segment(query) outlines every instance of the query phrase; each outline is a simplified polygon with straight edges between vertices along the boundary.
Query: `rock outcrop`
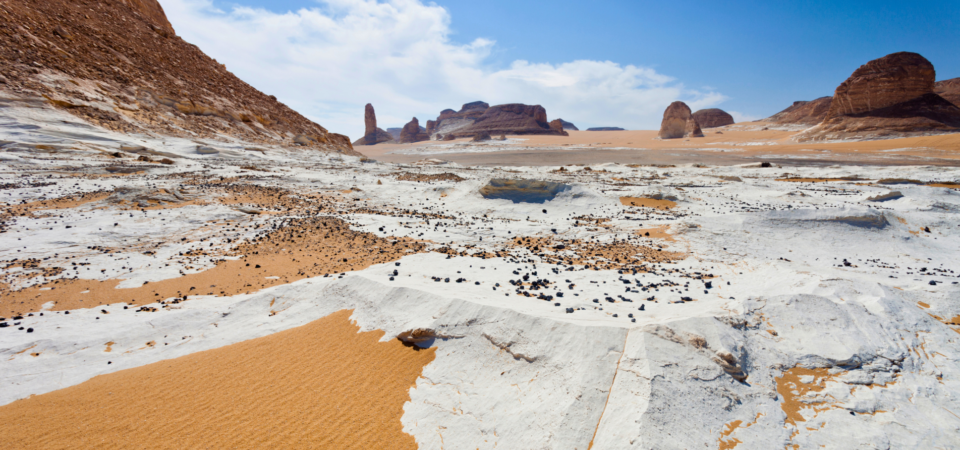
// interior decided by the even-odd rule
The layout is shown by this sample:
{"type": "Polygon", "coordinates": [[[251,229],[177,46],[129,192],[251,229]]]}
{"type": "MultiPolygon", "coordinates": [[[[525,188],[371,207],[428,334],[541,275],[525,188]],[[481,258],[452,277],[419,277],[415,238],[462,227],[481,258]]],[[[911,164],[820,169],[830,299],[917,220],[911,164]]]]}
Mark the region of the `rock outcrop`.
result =
{"type": "Polygon", "coordinates": [[[365,107],[365,113],[364,117],[365,123],[365,132],[364,136],[353,143],[353,145],[373,145],[386,142],[393,142],[394,140],[393,136],[389,133],[377,127],[377,123],[374,109],[372,105],[368,103],[365,107]]]}
{"type": "Polygon", "coordinates": [[[695,118],[691,116],[687,121],[684,132],[684,137],[705,137],[698,122],[695,118]]]}
{"type": "Polygon", "coordinates": [[[734,118],[729,113],[717,108],[711,108],[696,111],[692,115],[693,117],[702,128],[712,128],[735,124],[734,118]]]}
{"type": "Polygon", "coordinates": [[[566,132],[564,128],[564,123],[561,119],[556,119],[556,120],[549,122],[549,127],[558,134],[564,136],[569,136],[569,133],[566,132]]]}
{"type": "Polygon", "coordinates": [[[955,105],[960,106],[960,77],[941,81],[934,84],[934,92],[955,105]]]}
{"type": "Polygon", "coordinates": [[[473,124],[445,134],[452,134],[458,137],[471,137],[480,132],[484,131],[492,135],[499,134],[525,135],[530,134],[544,134],[567,135],[562,129],[551,128],[547,120],[546,110],[541,105],[509,104],[492,106],[486,110],[476,120],[473,124]]]}
{"type": "Polygon", "coordinates": [[[477,101],[464,104],[459,112],[451,109],[447,109],[442,111],[436,120],[436,124],[430,135],[438,133],[445,135],[459,130],[474,124],[483,114],[489,108],[489,104],[481,101],[477,101]]]}
{"type": "Polygon", "coordinates": [[[800,141],[829,139],[902,137],[912,135],[960,131],[960,108],[938,95],[934,91],[935,70],[932,64],[918,53],[899,52],[871,61],[857,69],[849,78],[837,87],[830,109],[821,124],[797,136],[800,141]]]}
{"type": "Polygon", "coordinates": [[[778,113],[763,120],[763,121],[781,124],[791,124],[814,125],[818,124],[823,121],[830,109],[834,97],[828,96],[809,101],[796,101],[789,107],[778,113]]]}
{"type": "Polygon", "coordinates": [[[424,129],[420,127],[418,119],[415,117],[403,127],[400,134],[399,143],[410,143],[428,140],[429,138],[424,129]]]}
{"type": "Polygon", "coordinates": [[[0,88],[8,94],[21,97],[44,98],[51,104],[98,126],[124,133],[155,133],[192,139],[231,136],[252,143],[293,145],[296,137],[308,147],[318,150],[356,154],[346,136],[332,133],[234,76],[227,68],[177,36],[157,0],[104,0],[94,3],[63,0],[4,2],[0,27],[0,65],[6,82],[0,88]]]}
{"type": "Polygon", "coordinates": [[[564,130],[568,130],[579,131],[579,130],[573,123],[566,121],[562,119],[556,119],[561,121],[564,130]]]}
{"type": "Polygon", "coordinates": [[[704,137],[699,125],[693,117],[690,109],[683,101],[675,101],[668,106],[664,113],[658,137],[661,139],[673,139],[687,137],[704,137]]]}
{"type": "Polygon", "coordinates": [[[487,132],[486,131],[483,131],[476,133],[471,140],[471,141],[476,142],[488,141],[492,139],[491,135],[487,132]]]}
{"type": "Polygon", "coordinates": [[[625,129],[620,127],[591,127],[593,128],[589,128],[585,131],[625,131],[625,129]]]}

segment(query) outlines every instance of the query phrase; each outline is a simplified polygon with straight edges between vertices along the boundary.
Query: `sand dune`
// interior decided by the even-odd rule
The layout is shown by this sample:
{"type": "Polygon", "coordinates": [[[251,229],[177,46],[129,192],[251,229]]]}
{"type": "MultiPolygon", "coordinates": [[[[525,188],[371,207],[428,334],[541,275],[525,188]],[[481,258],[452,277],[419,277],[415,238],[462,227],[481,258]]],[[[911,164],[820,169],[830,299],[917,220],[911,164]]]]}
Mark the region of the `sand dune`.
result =
{"type": "Polygon", "coordinates": [[[0,406],[0,429],[6,449],[79,449],[148,448],[156,449],[221,448],[416,449],[413,437],[403,433],[400,419],[411,388],[424,366],[433,360],[435,349],[415,349],[398,341],[378,342],[383,332],[358,332],[358,327],[349,322],[351,311],[344,310],[298,328],[228,346],[97,377],[80,385],[0,406]]]}

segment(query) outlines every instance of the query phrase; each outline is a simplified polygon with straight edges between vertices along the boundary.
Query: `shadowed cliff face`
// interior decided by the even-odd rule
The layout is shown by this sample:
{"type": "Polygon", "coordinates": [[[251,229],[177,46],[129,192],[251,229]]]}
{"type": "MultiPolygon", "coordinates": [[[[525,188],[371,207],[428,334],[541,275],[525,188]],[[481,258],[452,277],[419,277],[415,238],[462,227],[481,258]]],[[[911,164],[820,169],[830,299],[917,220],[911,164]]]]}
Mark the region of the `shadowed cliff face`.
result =
{"type": "Polygon", "coordinates": [[[17,96],[44,97],[51,103],[96,125],[127,133],[152,132],[185,137],[233,136],[247,141],[286,145],[300,145],[317,150],[354,153],[347,137],[332,133],[234,76],[227,68],[177,36],[157,0],[114,0],[96,1],[38,0],[0,3],[0,90],[17,96]]]}

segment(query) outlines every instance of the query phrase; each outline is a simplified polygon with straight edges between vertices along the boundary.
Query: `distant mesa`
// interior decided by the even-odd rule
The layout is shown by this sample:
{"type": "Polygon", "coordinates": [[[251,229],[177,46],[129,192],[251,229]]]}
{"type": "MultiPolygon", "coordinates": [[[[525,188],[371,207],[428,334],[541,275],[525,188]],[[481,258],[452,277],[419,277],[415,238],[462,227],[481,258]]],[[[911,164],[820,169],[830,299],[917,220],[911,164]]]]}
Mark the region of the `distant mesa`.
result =
{"type": "Polygon", "coordinates": [[[712,128],[735,124],[734,118],[729,113],[717,108],[699,110],[693,113],[693,117],[702,128],[712,128]]]}
{"type": "Polygon", "coordinates": [[[561,127],[551,126],[547,119],[546,109],[539,105],[511,104],[491,106],[481,100],[463,105],[459,112],[449,109],[443,110],[436,120],[430,134],[432,136],[440,135],[445,139],[472,137],[481,132],[485,132],[491,135],[514,135],[539,134],[568,135],[561,127]]]}
{"type": "Polygon", "coordinates": [[[899,52],[871,61],[857,69],[849,78],[837,87],[829,111],[821,124],[798,135],[796,139],[800,141],[854,138],[885,138],[937,133],[960,132],[960,108],[934,92],[935,71],[933,65],[925,58],[917,53],[899,52]]]}
{"type": "Polygon", "coordinates": [[[579,130],[573,123],[566,121],[562,119],[558,119],[556,120],[560,120],[564,130],[568,130],[579,131],[579,130]]]}
{"type": "Polygon", "coordinates": [[[665,111],[658,136],[661,139],[673,139],[687,137],[703,137],[700,127],[695,118],[692,116],[690,108],[682,101],[675,101],[669,105],[665,111]]]}
{"type": "Polygon", "coordinates": [[[809,101],[795,101],[791,106],[776,114],[764,119],[765,122],[771,122],[781,124],[792,124],[815,125],[821,123],[829,111],[833,100],[833,96],[828,96],[809,101]]]}
{"type": "Polygon", "coordinates": [[[623,128],[617,127],[591,127],[593,128],[589,128],[585,131],[627,131],[623,128]]]}
{"type": "Polygon", "coordinates": [[[940,81],[934,84],[934,92],[960,108],[960,77],[956,78],[940,81]]]}
{"type": "Polygon", "coordinates": [[[411,143],[429,140],[429,135],[427,135],[424,128],[419,125],[419,120],[415,117],[401,129],[399,143],[411,143]]]}
{"type": "Polygon", "coordinates": [[[377,123],[374,109],[372,105],[368,103],[365,107],[365,113],[364,117],[365,123],[365,132],[364,136],[353,143],[354,146],[363,145],[373,145],[386,142],[392,142],[396,139],[391,134],[377,127],[377,123]]]}

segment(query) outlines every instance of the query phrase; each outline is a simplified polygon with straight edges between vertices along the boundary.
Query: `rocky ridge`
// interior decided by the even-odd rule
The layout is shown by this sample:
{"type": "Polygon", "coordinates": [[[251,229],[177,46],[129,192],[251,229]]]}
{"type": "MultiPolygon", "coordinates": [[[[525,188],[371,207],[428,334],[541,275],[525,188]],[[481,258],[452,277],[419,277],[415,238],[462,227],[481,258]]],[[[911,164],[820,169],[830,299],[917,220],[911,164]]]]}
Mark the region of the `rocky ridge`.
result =
{"type": "Polygon", "coordinates": [[[0,6],[0,62],[4,67],[0,88],[7,95],[23,98],[41,98],[95,125],[126,133],[158,133],[180,137],[203,138],[226,135],[256,143],[305,146],[319,150],[356,154],[346,136],[332,133],[239,79],[220,64],[176,35],[157,0],[106,0],[94,3],[59,0],[46,0],[35,2],[3,2],[0,6]]]}
{"type": "Polygon", "coordinates": [[[855,138],[885,138],[960,131],[960,109],[934,92],[935,71],[933,65],[921,55],[909,52],[899,52],[871,61],[857,69],[849,78],[838,86],[827,114],[821,124],[795,137],[798,141],[855,138]]]}
{"type": "Polygon", "coordinates": [[[955,105],[960,106],[960,77],[944,80],[935,83],[934,88],[934,92],[955,105]]]}
{"type": "Polygon", "coordinates": [[[693,117],[702,128],[712,128],[735,124],[734,118],[729,113],[717,108],[711,108],[696,111],[692,115],[693,117]]]}

